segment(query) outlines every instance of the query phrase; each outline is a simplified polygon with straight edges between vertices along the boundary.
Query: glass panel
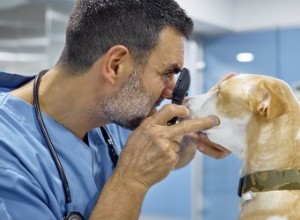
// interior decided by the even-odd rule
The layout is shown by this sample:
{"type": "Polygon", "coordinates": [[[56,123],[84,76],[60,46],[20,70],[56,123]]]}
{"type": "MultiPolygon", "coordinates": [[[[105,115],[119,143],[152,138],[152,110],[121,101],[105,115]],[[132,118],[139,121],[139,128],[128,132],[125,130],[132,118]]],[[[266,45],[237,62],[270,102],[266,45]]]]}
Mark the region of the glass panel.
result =
{"type": "Polygon", "coordinates": [[[57,2],[53,1],[46,2],[27,2],[24,0],[12,0],[10,4],[0,4],[0,67],[1,71],[13,72],[17,72],[21,74],[28,75],[34,74],[42,69],[49,68],[55,64],[63,47],[64,41],[64,34],[68,16],[74,3],[73,2],[61,1],[57,2]]]}

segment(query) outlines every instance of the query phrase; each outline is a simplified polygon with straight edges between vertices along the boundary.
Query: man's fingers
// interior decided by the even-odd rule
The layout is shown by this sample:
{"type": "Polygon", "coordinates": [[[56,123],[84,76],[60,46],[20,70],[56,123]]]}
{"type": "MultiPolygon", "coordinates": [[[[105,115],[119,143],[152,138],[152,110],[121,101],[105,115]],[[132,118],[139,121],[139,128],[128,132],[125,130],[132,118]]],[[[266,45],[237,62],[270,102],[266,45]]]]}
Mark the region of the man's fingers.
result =
{"type": "Polygon", "coordinates": [[[167,125],[168,121],[175,117],[184,117],[188,116],[189,112],[189,110],[185,107],[181,105],[169,104],[164,106],[160,109],[160,110],[150,117],[153,121],[155,124],[162,125],[167,125]]]}
{"type": "Polygon", "coordinates": [[[173,139],[177,137],[178,136],[186,135],[187,134],[202,131],[200,130],[205,130],[217,125],[220,123],[218,118],[214,116],[209,116],[209,117],[198,119],[189,120],[185,120],[174,125],[168,127],[168,137],[171,139],[173,139]]]}
{"type": "Polygon", "coordinates": [[[180,144],[176,141],[167,140],[169,141],[169,146],[174,152],[178,153],[180,150],[180,144]]]}

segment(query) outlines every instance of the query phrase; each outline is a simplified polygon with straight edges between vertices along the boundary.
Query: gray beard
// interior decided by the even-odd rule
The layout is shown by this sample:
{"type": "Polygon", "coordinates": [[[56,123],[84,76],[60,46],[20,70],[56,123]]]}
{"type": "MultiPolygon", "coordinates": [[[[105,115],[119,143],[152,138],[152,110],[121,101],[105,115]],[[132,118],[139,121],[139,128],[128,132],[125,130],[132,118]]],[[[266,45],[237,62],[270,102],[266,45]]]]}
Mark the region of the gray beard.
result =
{"type": "Polygon", "coordinates": [[[123,127],[128,129],[133,130],[138,127],[151,111],[157,100],[150,94],[146,92],[141,83],[141,73],[138,71],[133,72],[127,82],[123,84],[121,90],[108,95],[103,98],[101,103],[102,109],[108,120],[123,127]]]}

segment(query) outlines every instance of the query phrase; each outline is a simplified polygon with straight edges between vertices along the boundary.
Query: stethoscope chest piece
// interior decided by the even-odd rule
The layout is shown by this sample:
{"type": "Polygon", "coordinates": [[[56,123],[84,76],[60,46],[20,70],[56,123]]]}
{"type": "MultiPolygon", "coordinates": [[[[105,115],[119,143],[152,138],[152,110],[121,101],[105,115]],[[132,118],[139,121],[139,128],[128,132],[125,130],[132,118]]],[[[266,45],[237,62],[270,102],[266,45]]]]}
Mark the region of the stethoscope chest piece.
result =
{"type": "Polygon", "coordinates": [[[64,218],[64,220],[84,220],[84,217],[78,212],[71,212],[67,214],[64,218]]]}

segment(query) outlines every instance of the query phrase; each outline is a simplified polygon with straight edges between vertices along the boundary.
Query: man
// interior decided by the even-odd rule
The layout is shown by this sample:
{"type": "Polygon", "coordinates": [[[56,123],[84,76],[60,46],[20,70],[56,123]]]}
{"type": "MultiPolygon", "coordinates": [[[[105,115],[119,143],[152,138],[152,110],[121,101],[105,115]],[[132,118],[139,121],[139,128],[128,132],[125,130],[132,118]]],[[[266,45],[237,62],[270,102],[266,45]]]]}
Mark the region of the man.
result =
{"type": "Polygon", "coordinates": [[[1,219],[61,219],[74,211],[86,219],[137,219],[145,195],[151,186],[165,178],[173,168],[184,166],[193,158],[196,148],[214,157],[224,157],[228,152],[212,144],[197,132],[219,124],[218,119],[213,117],[181,122],[168,127],[168,121],[174,117],[186,117],[189,112],[184,106],[167,105],[157,112],[155,109],[163,99],[170,99],[175,84],[174,75],[183,67],[184,37],[188,37],[192,30],[192,21],[177,4],[172,0],[78,0],[69,21],[66,33],[66,45],[56,66],[46,71],[33,81],[31,77],[4,74],[0,75],[0,114],[0,207],[1,219]],[[126,143],[119,139],[117,133],[120,128],[114,124],[133,130],[126,143]],[[115,169],[111,150],[122,151],[115,169]],[[48,135],[44,133],[40,120],[44,123],[48,135]],[[34,115],[38,108],[43,112],[40,116],[34,115]],[[111,123],[105,130],[98,128],[111,123]]]}

